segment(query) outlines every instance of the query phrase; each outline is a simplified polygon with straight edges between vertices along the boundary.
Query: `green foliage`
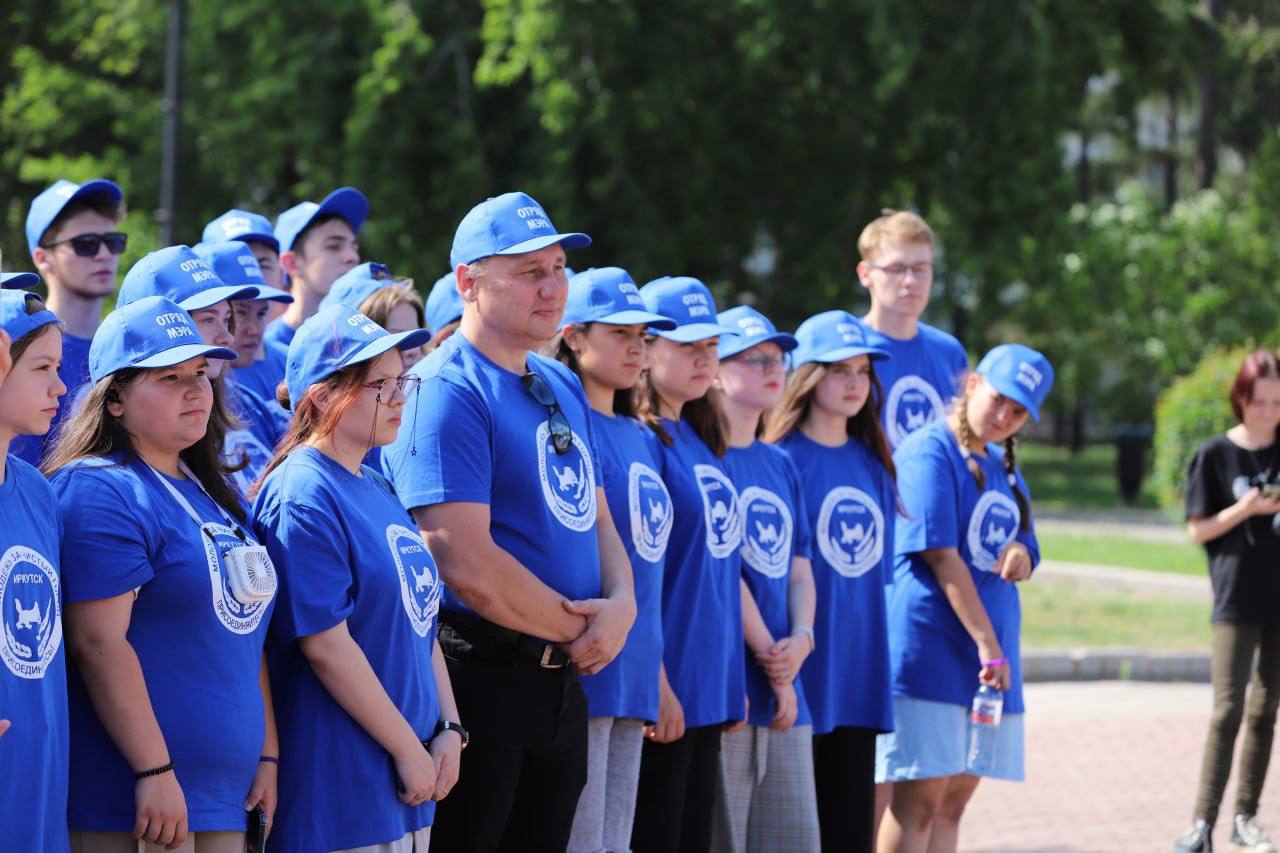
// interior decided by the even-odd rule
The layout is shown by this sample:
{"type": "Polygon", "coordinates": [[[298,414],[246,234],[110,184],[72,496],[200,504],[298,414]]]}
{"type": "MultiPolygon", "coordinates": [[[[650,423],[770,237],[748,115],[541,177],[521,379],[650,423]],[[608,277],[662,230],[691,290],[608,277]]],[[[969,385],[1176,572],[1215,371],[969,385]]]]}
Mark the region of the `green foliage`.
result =
{"type": "Polygon", "coordinates": [[[1188,375],[1176,381],[1161,394],[1156,405],[1156,425],[1153,446],[1153,478],[1157,497],[1163,509],[1172,517],[1181,518],[1183,493],[1187,467],[1197,448],[1207,439],[1225,431],[1236,423],[1229,404],[1230,387],[1248,350],[1236,349],[1211,353],[1188,375]]]}

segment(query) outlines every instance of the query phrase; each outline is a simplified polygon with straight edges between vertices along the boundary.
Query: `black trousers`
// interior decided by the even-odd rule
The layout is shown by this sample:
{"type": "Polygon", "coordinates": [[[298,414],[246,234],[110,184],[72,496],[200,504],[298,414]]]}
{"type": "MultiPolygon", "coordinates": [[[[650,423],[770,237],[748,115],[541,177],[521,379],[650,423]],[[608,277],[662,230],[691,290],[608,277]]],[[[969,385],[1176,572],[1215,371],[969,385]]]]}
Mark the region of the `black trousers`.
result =
{"type": "Polygon", "coordinates": [[[666,853],[672,851],[703,853],[710,849],[712,821],[718,776],[722,725],[688,728],[680,740],[667,745],[646,741],[643,746],[631,845],[633,853],[666,853]]]}
{"type": "Polygon", "coordinates": [[[838,727],[825,734],[813,736],[814,766],[821,839],[823,851],[847,851],[871,853],[874,849],[875,747],[877,732],[871,729],[855,727],[838,727]]]}
{"type": "Polygon", "coordinates": [[[475,638],[465,642],[442,626],[441,643],[463,725],[468,729],[472,741],[463,754],[458,784],[438,806],[431,839],[432,851],[564,851],[568,843],[577,803],[587,775],[587,702],[574,668],[542,669],[528,661],[512,661],[504,650],[475,638]]]}

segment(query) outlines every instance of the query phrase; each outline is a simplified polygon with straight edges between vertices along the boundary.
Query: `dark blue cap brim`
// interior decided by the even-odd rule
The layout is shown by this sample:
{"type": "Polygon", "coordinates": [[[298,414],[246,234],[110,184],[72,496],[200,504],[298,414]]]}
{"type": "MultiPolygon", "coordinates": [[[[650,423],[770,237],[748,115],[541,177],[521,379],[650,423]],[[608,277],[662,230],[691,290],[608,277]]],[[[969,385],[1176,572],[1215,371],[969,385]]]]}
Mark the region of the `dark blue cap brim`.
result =
{"type": "Polygon", "coordinates": [[[399,333],[389,334],[377,338],[355,353],[339,367],[345,367],[377,358],[394,348],[400,350],[410,349],[424,345],[430,341],[430,333],[424,329],[416,329],[399,333]]]}
{"type": "Polygon", "coordinates": [[[36,273],[23,272],[0,275],[0,288],[8,289],[29,290],[37,286],[41,283],[40,277],[36,273]]]}
{"type": "Polygon", "coordinates": [[[889,353],[879,348],[850,346],[822,352],[796,361],[794,366],[800,366],[807,363],[833,363],[842,361],[862,355],[867,355],[873,361],[889,359],[889,353]]]}
{"type": "Polygon", "coordinates": [[[738,334],[735,330],[715,323],[693,323],[680,326],[670,331],[654,330],[657,336],[679,343],[691,343],[711,338],[738,334]]]}
{"type": "Polygon", "coordinates": [[[203,357],[224,360],[233,360],[239,357],[239,353],[232,349],[204,344],[186,344],[167,350],[135,363],[123,366],[142,368],[159,368],[173,366],[198,357],[203,357]]]}
{"type": "Polygon", "coordinates": [[[244,299],[255,300],[263,300],[284,303],[293,303],[294,297],[286,291],[264,285],[252,286],[257,295],[241,297],[244,299]]]}
{"type": "Polygon", "coordinates": [[[253,295],[259,291],[257,286],[235,286],[225,285],[220,287],[214,287],[196,294],[178,303],[181,307],[189,312],[208,308],[224,301],[232,301],[257,298],[253,295]]]}
{"type": "Polygon", "coordinates": [[[979,374],[1001,395],[1018,403],[1024,407],[1033,421],[1038,423],[1040,419],[1039,409],[1022,388],[1012,383],[1007,383],[1002,380],[995,379],[985,374],[979,374]]]}
{"type": "Polygon", "coordinates": [[[335,214],[344,219],[355,233],[359,232],[368,214],[368,201],[362,192],[350,187],[341,187],[327,195],[320,203],[315,213],[299,232],[306,229],[319,217],[323,215],[335,214]]]}
{"type": "Polygon", "coordinates": [[[495,253],[497,255],[518,255],[534,252],[555,244],[560,244],[566,249],[585,248],[591,244],[591,238],[584,233],[573,232],[562,234],[544,235],[527,240],[495,253]]]}
{"type": "Polygon", "coordinates": [[[280,250],[279,243],[274,234],[252,233],[245,233],[229,239],[233,241],[244,242],[253,242],[262,243],[268,245],[278,254],[280,250]]]}
{"type": "Polygon", "coordinates": [[[721,343],[719,357],[723,359],[731,357],[762,343],[775,343],[784,352],[792,352],[798,345],[798,341],[792,334],[781,332],[769,336],[753,337],[744,336],[737,334],[721,343]]]}
{"type": "Polygon", "coordinates": [[[670,318],[650,312],[638,310],[625,310],[604,316],[594,320],[586,321],[614,325],[627,325],[644,324],[650,329],[665,331],[670,331],[677,328],[676,322],[670,318]]]}

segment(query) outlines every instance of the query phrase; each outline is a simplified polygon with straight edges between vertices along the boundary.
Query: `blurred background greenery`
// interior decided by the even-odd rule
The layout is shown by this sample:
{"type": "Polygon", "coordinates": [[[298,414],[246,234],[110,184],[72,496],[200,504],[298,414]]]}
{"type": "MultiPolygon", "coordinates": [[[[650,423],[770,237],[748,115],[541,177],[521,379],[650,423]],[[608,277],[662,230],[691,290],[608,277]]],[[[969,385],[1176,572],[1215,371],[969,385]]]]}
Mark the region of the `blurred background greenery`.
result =
{"type": "MultiPolygon", "coordinates": [[[[472,203],[520,187],[544,202],[560,227],[587,230],[596,243],[570,260],[574,267],[622,264],[640,281],[668,273],[699,275],[726,304],[752,301],[784,327],[829,306],[866,307],[853,275],[859,229],[884,207],[917,209],[941,238],[938,277],[928,319],[958,334],[973,356],[1000,339],[1018,338],[1046,350],[1060,370],[1043,436],[1076,450],[1120,425],[1151,424],[1156,396],[1211,349],[1276,341],[1280,179],[1280,2],[1270,0],[1130,0],[937,3],[922,0],[388,0],[232,0],[186,4],[177,238],[195,243],[204,222],[233,205],[269,215],[345,183],[360,187],[372,200],[363,253],[427,284],[445,270],[454,226],[472,203]]],[[[113,177],[127,189],[131,260],[157,245],[164,55],[170,3],[163,0],[9,0],[0,6],[0,235],[8,269],[29,268],[22,225],[30,198],[57,177],[113,177]]]]}

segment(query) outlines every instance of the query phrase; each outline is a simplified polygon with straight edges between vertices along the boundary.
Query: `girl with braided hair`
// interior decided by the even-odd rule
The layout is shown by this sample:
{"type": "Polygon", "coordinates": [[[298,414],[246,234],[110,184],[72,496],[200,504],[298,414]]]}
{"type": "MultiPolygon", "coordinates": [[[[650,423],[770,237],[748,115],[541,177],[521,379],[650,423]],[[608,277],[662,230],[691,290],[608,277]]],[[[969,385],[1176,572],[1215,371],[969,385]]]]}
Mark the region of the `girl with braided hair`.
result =
{"type": "Polygon", "coordinates": [[[889,600],[888,624],[895,732],[877,738],[876,781],[895,783],[890,808],[879,829],[878,851],[955,851],[960,818],[980,779],[967,765],[967,723],[969,704],[980,682],[1004,692],[1003,718],[999,726],[993,766],[980,774],[1015,781],[1023,780],[1023,703],[1019,651],[1021,611],[1015,583],[1028,579],[1039,558],[1027,487],[1016,466],[1015,436],[1029,418],[1036,421],[1053,382],[1054,371],[1044,355],[1019,344],[1005,344],[992,349],[968,377],[948,417],[910,435],[894,453],[903,512],[895,533],[895,580],[889,600]]]}

